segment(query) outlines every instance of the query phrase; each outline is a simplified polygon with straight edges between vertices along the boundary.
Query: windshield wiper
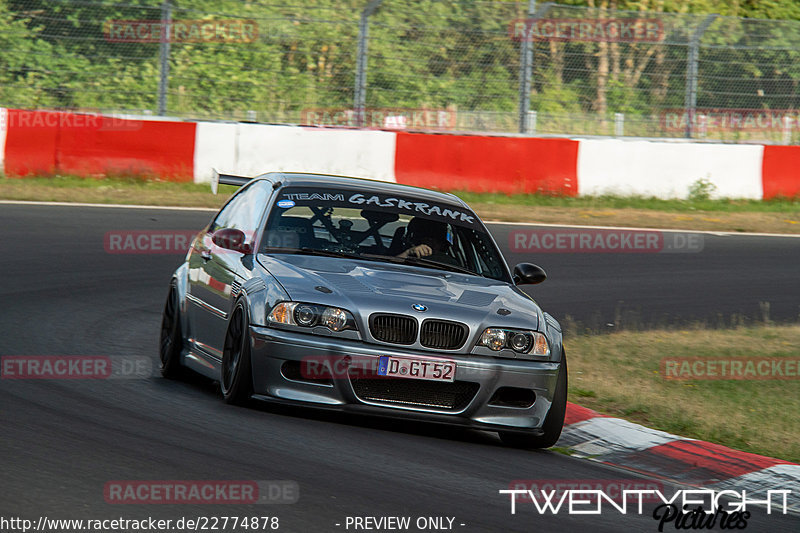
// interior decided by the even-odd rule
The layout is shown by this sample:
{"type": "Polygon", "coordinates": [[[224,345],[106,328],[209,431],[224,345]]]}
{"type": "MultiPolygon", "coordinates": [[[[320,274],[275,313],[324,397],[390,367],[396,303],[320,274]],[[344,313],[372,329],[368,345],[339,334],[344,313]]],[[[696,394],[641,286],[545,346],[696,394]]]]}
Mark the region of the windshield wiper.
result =
{"type": "Polygon", "coordinates": [[[348,252],[331,250],[319,249],[306,247],[296,248],[266,247],[262,253],[284,253],[291,254],[314,255],[318,256],[342,258],[373,261],[379,260],[383,260],[384,256],[368,254],[360,254],[348,252]]]}
{"type": "Polygon", "coordinates": [[[371,261],[388,262],[402,264],[409,264],[462,273],[470,275],[477,275],[476,273],[463,267],[412,256],[402,258],[395,256],[368,253],[360,254],[340,251],[310,248],[309,247],[293,248],[268,247],[264,249],[264,253],[280,253],[312,255],[371,261]]]}

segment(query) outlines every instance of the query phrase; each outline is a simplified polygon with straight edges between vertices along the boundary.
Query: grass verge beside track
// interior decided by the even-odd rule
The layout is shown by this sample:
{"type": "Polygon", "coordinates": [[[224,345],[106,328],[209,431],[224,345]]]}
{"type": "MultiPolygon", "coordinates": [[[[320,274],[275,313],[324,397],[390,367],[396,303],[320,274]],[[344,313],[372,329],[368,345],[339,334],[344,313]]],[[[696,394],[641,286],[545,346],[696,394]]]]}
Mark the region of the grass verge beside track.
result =
{"type": "Polygon", "coordinates": [[[121,177],[97,179],[68,176],[56,176],[19,179],[0,178],[0,200],[18,200],[84,203],[202,207],[219,208],[235,188],[230,186],[220,186],[220,195],[214,196],[207,185],[146,180],[135,177],[121,177]]]}
{"type": "MultiPolygon", "coordinates": [[[[723,330],[694,329],[615,333],[604,335],[569,335],[565,344],[569,359],[569,400],[599,412],[686,437],[701,439],[745,451],[800,463],[800,386],[799,367],[800,325],[782,326],[767,325],[723,330]],[[785,379],[756,380],[746,369],[742,380],[706,379],[682,380],[665,379],[662,359],[700,358],[717,361],[714,371],[719,376],[722,370],[720,361],[738,358],[763,358],[781,358],[795,363],[778,367],[785,373],[785,379]]],[[[676,374],[681,376],[681,366],[672,366],[676,374]]],[[[713,368],[706,363],[700,367],[700,371],[713,368]]],[[[692,371],[691,364],[682,371],[692,371]]]]}
{"type": "MultiPolygon", "coordinates": [[[[714,200],[699,198],[691,200],[661,200],[653,198],[619,197],[584,197],[578,198],[537,195],[512,195],[457,192],[485,220],[513,222],[689,229],[695,230],[800,234],[800,199],[781,199],[769,201],[741,200],[714,200]]],[[[159,205],[218,208],[236,188],[222,185],[218,197],[211,194],[208,185],[143,180],[137,177],[123,177],[99,179],[60,176],[19,179],[0,178],[0,199],[94,203],[159,205]]]]}
{"type": "Polygon", "coordinates": [[[511,195],[456,192],[485,220],[496,220],[512,222],[530,222],[601,226],[615,226],[738,232],[775,233],[800,234],[800,199],[777,199],[768,201],[750,200],[714,200],[701,198],[688,200],[665,200],[654,198],[602,196],[588,197],[566,197],[539,195],[511,195]]]}

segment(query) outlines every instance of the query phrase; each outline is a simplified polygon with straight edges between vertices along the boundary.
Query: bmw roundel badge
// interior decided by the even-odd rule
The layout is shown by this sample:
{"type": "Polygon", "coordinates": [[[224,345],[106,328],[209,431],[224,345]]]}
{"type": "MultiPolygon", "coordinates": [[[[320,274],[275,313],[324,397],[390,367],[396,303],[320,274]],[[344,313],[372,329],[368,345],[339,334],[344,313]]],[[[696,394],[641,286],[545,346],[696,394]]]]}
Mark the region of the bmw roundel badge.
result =
{"type": "Polygon", "coordinates": [[[419,312],[423,312],[427,310],[427,308],[425,305],[419,304],[415,304],[411,307],[415,310],[419,312]]]}

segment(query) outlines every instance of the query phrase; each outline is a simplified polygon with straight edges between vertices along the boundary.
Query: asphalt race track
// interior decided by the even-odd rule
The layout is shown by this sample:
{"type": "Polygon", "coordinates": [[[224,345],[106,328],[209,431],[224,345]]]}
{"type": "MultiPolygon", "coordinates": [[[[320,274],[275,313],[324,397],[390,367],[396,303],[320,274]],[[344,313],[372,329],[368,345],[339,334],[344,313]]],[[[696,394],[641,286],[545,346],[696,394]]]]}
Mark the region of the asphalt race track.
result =
{"type": "MultiPolygon", "coordinates": [[[[764,320],[761,303],[768,303],[770,320],[781,322],[797,322],[800,318],[800,237],[768,237],[744,235],[715,235],[703,233],[664,233],[665,241],[678,242],[690,235],[699,243],[700,251],[643,253],[521,253],[509,251],[509,234],[527,227],[499,224],[490,227],[509,264],[525,261],[535,262],[544,268],[549,276],[546,282],[528,290],[544,308],[561,319],[569,315],[584,325],[600,331],[619,325],[630,328],[675,325],[702,322],[715,326],[740,321],[747,323],[764,320]]],[[[537,228],[546,230],[555,232],[555,228],[537,228]]]]}
{"type": "MultiPolygon", "coordinates": [[[[601,515],[541,515],[522,503],[512,516],[508,496],[497,494],[514,480],[638,480],[633,474],[554,452],[529,452],[506,448],[491,434],[269,406],[241,408],[224,405],[214,384],[198,379],[175,383],[156,376],[158,329],[169,276],[183,258],[177,254],[109,254],[103,246],[107,231],[150,230],[197,230],[210,219],[210,212],[0,204],[0,222],[3,232],[0,260],[0,355],[121,355],[150,357],[154,372],[145,379],[89,380],[0,380],[0,513],[2,517],[78,519],[278,516],[281,531],[356,531],[345,527],[347,517],[393,516],[454,517],[454,531],[658,531],[650,505],[644,515],[606,511],[601,515]],[[290,505],[111,505],[104,498],[104,485],[115,480],[227,480],[292,480],[299,485],[299,501],[290,505]]],[[[603,326],[620,321],[669,324],[689,320],[727,320],[735,314],[760,317],[759,302],[769,302],[772,320],[795,320],[800,312],[800,238],[704,235],[703,252],[691,254],[506,254],[510,263],[532,260],[546,268],[551,279],[532,290],[539,303],[558,318],[568,314],[581,322],[603,326]]],[[[800,531],[800,518],[753,511],[746,531],[800,531]]],[[[498,241],[507,253],[511,225],[492,226],[498,241]]]]}

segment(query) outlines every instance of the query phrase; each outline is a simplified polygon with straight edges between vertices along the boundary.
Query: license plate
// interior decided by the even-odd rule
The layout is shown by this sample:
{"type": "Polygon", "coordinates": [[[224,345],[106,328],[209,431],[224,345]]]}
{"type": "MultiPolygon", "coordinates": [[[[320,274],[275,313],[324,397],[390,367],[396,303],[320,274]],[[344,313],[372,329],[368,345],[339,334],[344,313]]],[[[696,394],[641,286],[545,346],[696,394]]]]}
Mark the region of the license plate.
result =
{"type": "Polygon", "coordinates": [[[388,356],[381,356],[379,362],[378,371],[378,375],[389,377],[453,382],[455,378],[456,368],[456,364],[454,361],[426,359],[422,358],[412,358],[388,356]]]}

